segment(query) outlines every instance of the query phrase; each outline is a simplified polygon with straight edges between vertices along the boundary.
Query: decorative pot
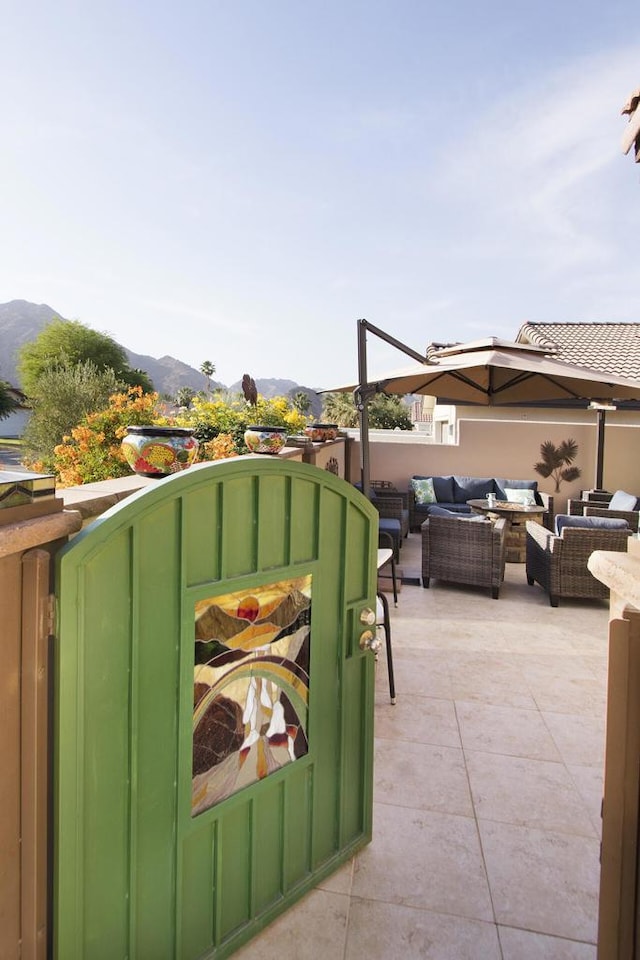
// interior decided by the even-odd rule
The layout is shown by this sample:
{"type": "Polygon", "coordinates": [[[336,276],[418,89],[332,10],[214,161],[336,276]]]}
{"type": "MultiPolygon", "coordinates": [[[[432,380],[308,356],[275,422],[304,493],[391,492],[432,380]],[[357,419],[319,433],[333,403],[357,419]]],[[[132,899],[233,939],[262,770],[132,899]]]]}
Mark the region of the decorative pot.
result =
{"type": "Polygon", "coordinates": [[[248,425],[244,435],[244,440],[249,452],[257,454],[270,454],[277,455],[285,445],[287,430],[285,427],[281,427],[265,425],[248,425]]]}
{"type": "Polygon", "coordinates": [[[142,476],[160,478],[184,470],[193,463],[197,455],[199,445],[192,428],[148,425],[149,426],[127,426],[127,435],[122,439],[121,447],[124,457],[132,470],[142,476]]]}
{"type": "Polygon", "coordinates": [[[314,442],[323,442],[336,439],[338,432],[338,424],[314,423],[305,426],[305,434],[314,442]]]}

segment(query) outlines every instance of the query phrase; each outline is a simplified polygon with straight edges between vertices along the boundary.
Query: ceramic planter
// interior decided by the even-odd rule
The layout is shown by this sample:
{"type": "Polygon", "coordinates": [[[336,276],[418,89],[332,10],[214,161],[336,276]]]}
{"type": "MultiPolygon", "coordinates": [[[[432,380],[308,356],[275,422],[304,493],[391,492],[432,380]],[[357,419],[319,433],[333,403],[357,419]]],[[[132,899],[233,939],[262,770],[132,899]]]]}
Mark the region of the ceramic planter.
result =
{"type": "Polygon", "coordinates": [[[314,442],[324,442],[336,439],[338,432],[338,424],[314,423],[305,426],[305,434],[314,442]]]}
{"type": "Polygon", "coordinates": [[[149,425],[147,426],[129,426],[121,445],[122,452],[131,469],[138,474],[147,477],[161,478],[185,469],[191,465],[196,458],[199,444],[193,435],[193,428],[149,425]]]}
{"type": "Polygon", "coordinates": [[[265,425],[248,425],[244,435],[244,440],[249,452],[257,454],[270,454],[277,455],[285,445],[287,431],[285,427],[280,427],[265,425]]]}

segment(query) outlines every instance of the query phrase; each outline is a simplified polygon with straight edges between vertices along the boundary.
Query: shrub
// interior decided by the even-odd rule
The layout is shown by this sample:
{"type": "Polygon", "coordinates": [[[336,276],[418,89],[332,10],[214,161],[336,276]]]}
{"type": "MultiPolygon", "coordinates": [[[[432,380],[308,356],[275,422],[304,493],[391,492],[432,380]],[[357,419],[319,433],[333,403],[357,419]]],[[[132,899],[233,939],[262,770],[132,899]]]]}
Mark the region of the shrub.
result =
{"type": "Polygon", "coordinates": [[[224,448],[239,454],[247,453],[247,449],[244,443],[244,433],[248,424],[260,424],[285,427],[290,434],[300,433],[309,419],[295,408],[290,400],[284,397],[278,397],[270,399],[259,398],[256,406],[249,406],[241,395],[229,400],[215,399],[210,401],[197,396],[193,401],[191,409],[179,413],[175,422],[180,425],[193,427],[196,438],[201,442],[201,452],[200,459],[208,459],[208,443],[223,434],[231,440],[232,448],[228,440],[224,440],[224,448]]]}
{"type": "Polygon", "coordinates": [[[163,416],[159,404],[158,394],[144,394],[141,387],[131,387],[126,392],[113,394],[110,398],[106,409],[88,414],[80,421],[54,450],[53,468],[61,486],[69,486],[129,475],[130,469],[122,454],[120,446],[128,425],[166,424],[170,421],[163,416]]]}

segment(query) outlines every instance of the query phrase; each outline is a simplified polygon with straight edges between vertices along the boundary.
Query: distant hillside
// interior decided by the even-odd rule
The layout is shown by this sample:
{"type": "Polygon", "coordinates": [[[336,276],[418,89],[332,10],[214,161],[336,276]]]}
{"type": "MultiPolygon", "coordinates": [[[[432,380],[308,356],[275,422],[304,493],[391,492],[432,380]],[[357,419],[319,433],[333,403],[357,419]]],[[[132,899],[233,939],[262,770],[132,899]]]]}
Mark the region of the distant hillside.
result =
{"type": "MultiPolygon", "coordinates": [[[[17,387],[21,387],[17,373],[17,355],[23,345],[35,339],[46,325],[56,318],[66,319],[57,311],[45,304],[37,305],[24,300],[14,300],[0,305],[0,378],[17,387]]],[[[182,387],[188,387],[196,391],[204,390],[207,381],[200,371],[177,359],[167,356],[157,359],[151,356],[135,354],[122,345],[131,367],[141,369],[148,374],[159,393],[173,396],[182,387]]],[[[312,389],[299,386],[294,380],[269,379],[257,379],[256,384],[259,394],[267,398],[283,395],[293,396],[301,390],[311,398],[310,413],[317,417],[321,414],[322,401],[312,389]]],[[[241,392],[241,380],[229,388],[235,392],[241,392]]],[[[212,387],[224,387],[221,383],[211,380],[212,387]]]]}

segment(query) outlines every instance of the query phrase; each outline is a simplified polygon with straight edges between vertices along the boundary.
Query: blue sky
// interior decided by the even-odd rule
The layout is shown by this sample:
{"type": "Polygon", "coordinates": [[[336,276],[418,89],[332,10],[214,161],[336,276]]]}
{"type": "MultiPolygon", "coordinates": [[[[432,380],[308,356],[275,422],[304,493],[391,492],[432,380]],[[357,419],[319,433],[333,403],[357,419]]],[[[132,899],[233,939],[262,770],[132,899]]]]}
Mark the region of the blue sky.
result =
{"type": "MultiPolygon", "coordinates": [[[[0,0],[4,52],[0,61],[0,303],[19,298],[48,304],[65,316],[109,333],[134,352],[173,356],[197,367],[207,358],[217,365],[216,379],[229,385],[243,376],[289,378],[311,387],[331,386],[356,379],[356,319],[362,316],[419,351],[431,342],[498,336],[513,339],[523,321],[639,321],[637,247],[640,169],[619,147],[626,123],[619,110],[640,80],[640,35],[637,30],[637,0],[565,0],[460,2],[252,0],[57,2],[0,0]]],[[[371,374],[404,365],[406,357],[373,339],[368,357],[371,374]]]]}

